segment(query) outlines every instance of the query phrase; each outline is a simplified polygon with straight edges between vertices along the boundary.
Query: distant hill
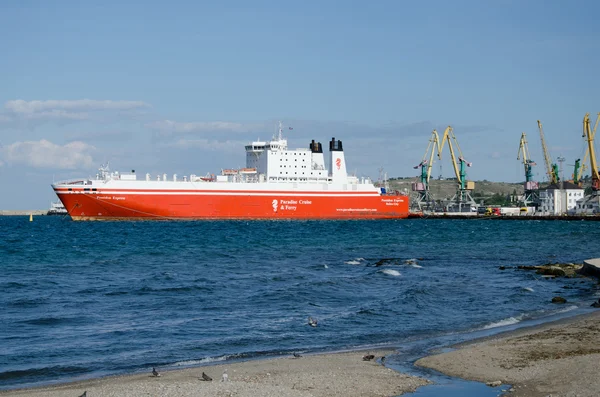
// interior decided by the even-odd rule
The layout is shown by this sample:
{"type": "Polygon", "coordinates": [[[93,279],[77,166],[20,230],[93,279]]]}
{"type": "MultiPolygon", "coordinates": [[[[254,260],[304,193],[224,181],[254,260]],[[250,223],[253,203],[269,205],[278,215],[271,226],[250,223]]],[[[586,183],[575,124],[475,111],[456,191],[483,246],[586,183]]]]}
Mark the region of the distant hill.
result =
{"type": "MultiPolygon", "coordinates": [[[[484,181],[475,181],[475,188],[471,193],[474,200],[478,203],[488,204],[488,201],[494,196],[501,196],[505,197],[512,196],[521,196],[524,192],[524,182],[514,183],[484,181]]],[[[430,192],[436,201],[448,199],[452,198],[457,191],[458,185],[456,180],[453,178],[444,180],[430,179],[430,192]]],[[[416,197],[416,193],[412,191],[412,183],[418,180],[414,177],[399,177],[395,178],[389,178],[388,182],[391,190],[396,190],[407,193],[412,197],[416,197]]],[[[589,178],[584,178],[583,186],[588,188],[591,182],[589,178]]],[[[549,184],[540,182],[540,188],[543,188],[549,184]]],[[[506,204],[510,205],[510,199],[506,204]]]]}
{"type": "MultiPolygon", "coordinates": [[[[475,181],[475,188],[471,193],[475,201],[479,203],[495,195],[509,196],[514,194],[519,195],[523,194],[524,189],[522,182],[518,183],[494,182],[484,180],[482,181],[475,181]]],[[[450,199],[457,192],[457,181],[448,179],[444,180],[430,179],[430,192],[436,200],[450,199]]],[[[388,181],[391,190],[396,190],[407,193],[413,196],[412,188],[412,184],[417,178],[411,177],[409,178],[390,178],[388,181]]]]}

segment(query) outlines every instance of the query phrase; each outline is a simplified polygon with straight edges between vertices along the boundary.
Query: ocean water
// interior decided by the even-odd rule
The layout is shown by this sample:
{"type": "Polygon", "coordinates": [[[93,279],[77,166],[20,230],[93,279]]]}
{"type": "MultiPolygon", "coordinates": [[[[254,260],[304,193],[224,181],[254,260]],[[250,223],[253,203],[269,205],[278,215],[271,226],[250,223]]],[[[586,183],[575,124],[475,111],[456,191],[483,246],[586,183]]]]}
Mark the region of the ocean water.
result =
{"type": "Polygon", "coordinates": [[[492,329],[587,307],[599,294],[598,283],[585,278],[545,280],[533,272],[515,269],[519,265],[536,265],[551,262],[577,262],[600,256],[600,229],[595,222],[569,221],[523,221],[422,219],[385,221],[209,221],[175,222],[74,222],[62,217],[0,217],[0,390],[56,383],[107,375],[149,371],[153,365],[161,369],[281,355],[414,344],[428,339],[492,329]],[[550,302],[555,294],[567,298],[568,304],[557,305],[550,302]],[[316,329],[307,325],[308,315],[320,321],[316,329]]]}

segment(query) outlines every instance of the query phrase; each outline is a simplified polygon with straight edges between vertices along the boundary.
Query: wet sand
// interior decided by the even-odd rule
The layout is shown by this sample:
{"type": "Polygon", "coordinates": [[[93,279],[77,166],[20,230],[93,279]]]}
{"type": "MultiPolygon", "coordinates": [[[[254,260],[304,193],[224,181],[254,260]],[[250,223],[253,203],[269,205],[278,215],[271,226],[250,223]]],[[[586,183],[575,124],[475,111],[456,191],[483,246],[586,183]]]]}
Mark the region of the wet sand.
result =
{"type": "MultiPolygon", "coordinates": [[[[109,377],[53,386],[0,392],[0,396],[65,397],[77,397],[87,390],[87,397],[102,396],[235,396],[239,397],[272,396],[283,397],[394,396],[413,391],[418,387],[427,384],[427,380],[403,374],[381,365],[381,356],[396,354],[394,350],[305,355],[299,358],[289,357],[220,364],[162,372],[160,377],[151,377],[151,367],[145,373],[109,377]],[[377,356],[373,361],[362,361],[367,352],[377,356]],[[201,381],[202,371],[212,377],[212,381],[201,381]],[[220,380],[225,370],[229,381],[220,380]]],[[[467,342],[455,346],[456,350],[421,358],[415,365],[433,369],[451,376],[487,383],[494,382],[513,385],[509,395],[522,397],[555,396],[599,396],[600,391],[600,310],[591,313],[467,342]]]]}
{"type": "Polygon", "coordinates": [[[381,365],[381,356],[395,353],[391,351],[351,352],[329,354],[305,355],[299,358],[288,357],[223,364],[162,372],[159,377],[151,376],[151,367],[146,373],[133,375],[110,377],[49,387],[0,392],[0,396],[63,397],[77,397],[87,390],[87,397],[134,396],[191,396],[224,397],[228,396],[245,397],[270,396],[277,397],[353,397],[396,396],[405,392],[414,391],[418,386],[426,384],[426,380],[411,376],[405,375],[381,365]],[[363,361],[363,356],[369,353],[377,356],[374,361],[363,361]],[[199,380],[203,372],[212,377],[212,381],[199,380]],[[228,381],[221,380],[226,369],[228,381]]]}
{"type": "Polygon", "coordinates": [[[473,341],[456,346],[457,350],[423,358],[417,361],[416,365],[433,369],[448,375],[481,382],[500,382],[513,385],[511,396],[535,397],[540,396],[600,396],[600,310],[589,314],[578,316],[473,341]]]}

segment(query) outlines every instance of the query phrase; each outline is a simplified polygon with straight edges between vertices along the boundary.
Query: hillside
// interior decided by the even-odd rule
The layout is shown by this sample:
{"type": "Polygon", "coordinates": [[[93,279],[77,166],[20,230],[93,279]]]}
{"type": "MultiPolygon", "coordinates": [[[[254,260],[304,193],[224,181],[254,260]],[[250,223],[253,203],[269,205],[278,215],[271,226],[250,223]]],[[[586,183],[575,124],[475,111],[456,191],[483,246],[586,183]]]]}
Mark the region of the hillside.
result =
{"type": "MultiPolygon", "coordinates": [[[[523,194],[523,183],[492,182],[484,180],[482,181],[475,181],[475,189],[471,193],[475,201],[479,203],[488,199],[495,195],[505,196],[519,195],[523,194]]],[[[436,180],[432,179],[430,182],[430,192],[436,200],[450,199],[457,192],[457,182],[454,180],[436,180]]],[[[391,189],[396,190],[410,194],[412,199],[414,193],[411,189],[412,183],[417,179],[413,178],[392,178],[388,180],[391,189]]]]}

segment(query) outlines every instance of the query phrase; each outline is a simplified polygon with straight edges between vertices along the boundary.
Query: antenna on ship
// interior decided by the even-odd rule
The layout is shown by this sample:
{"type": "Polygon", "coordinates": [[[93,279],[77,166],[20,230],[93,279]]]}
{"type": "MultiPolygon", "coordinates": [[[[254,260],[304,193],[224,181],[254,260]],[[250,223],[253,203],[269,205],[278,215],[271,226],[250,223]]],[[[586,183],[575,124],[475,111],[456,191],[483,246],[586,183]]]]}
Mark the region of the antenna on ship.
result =
{"type": "Polygon", "coordinates": [[[279,132],[278,139],[280,142],[283,138],[282,133],[283,129],[283,125],[281,121],[279,121],[279,129],[278,133],[279,132]]]}

